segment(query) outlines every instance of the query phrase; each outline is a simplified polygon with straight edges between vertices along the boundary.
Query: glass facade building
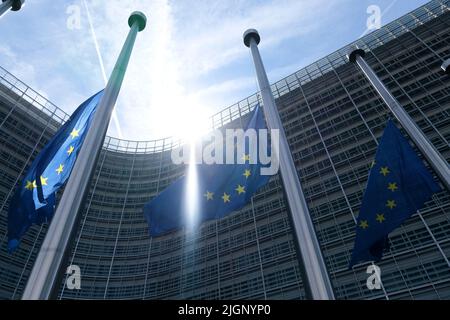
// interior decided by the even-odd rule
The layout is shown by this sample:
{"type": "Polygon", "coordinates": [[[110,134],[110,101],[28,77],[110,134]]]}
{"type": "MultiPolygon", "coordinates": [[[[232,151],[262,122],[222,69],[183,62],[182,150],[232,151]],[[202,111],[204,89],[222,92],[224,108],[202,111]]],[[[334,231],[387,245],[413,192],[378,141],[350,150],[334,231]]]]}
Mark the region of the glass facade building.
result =
{"type": "MultiPolygon", "coordinates": [[[[381,262],[382,290],[369,290],[366,286],[366,264],[347,270],[355,234],[355,223],[372,160],[387,119],[393,116],[359,69],[345,58],[346,49],[354,43],[367,51],[366,60],[445,159],[450,161],[450,77],[440,70],[441,63],[450,57],[450,0],[432,1],[397,20],[277,82],[272,87],[333,286],[337,299],[450,299],[450,193],[445,190],[434,195],[419,214],[415,214],[390,235],[391,246],[381,262]]],[[[171,164],[170,152],[179,142],[168,139],[149,141],[129,141],[106,137],[77,228],[69,248],[67,265],[74,264],[81,268],[81,290],[70,290],[64,285],[66,276],[62,274],[57,299],[304,299],[305,295],[299,258],[279,177],[275,176],[244,208],[220,220],[206,222],[190,237],[182,229],[157,238],[149,238],[142,210],[144,204],[184,173],[184,167],[171,164]]],[[[21,296],[47,229],[47,225],[31,227],[15,254],[7,254],[7,210],[12,195],[31,162],[68,115],[8,72],[0,67],[0,299],[17,299],[21,296]]],[[[240,126],[259,99],[256,93],[211,117],[212,128],[240,126]]]]}

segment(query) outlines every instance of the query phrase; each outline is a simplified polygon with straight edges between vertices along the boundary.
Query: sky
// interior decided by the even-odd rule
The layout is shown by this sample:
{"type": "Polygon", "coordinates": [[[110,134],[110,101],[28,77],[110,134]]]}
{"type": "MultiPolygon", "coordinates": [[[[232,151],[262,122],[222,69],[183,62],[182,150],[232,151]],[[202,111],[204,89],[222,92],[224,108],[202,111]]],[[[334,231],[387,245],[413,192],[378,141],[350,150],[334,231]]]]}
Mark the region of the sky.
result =
{"type": "Polygon", "coordinates": [[[242,44],[242,33],[249,28],[256,28],[261,36],[260,50],[271,84],[287,76],[368,33],[368,20],[373,22],[374,5],[382,14],[380,21],[382,26],[428,2],[424,0],[199,0],[38,0],[27,0],[20,12],[9,12],[0,18],[0,65],[69,114],[82,102],[105,86],[105,81],[111,73],[129,29],[127,22],[130,13],[136,10],[144,12],[148,19],[146,29],[138,34],[125,78],[107,134],[119,138],[144,141],[174,136],[180,137],[209,129],[211,115],[259,91],[249,49],[242,44]]]}

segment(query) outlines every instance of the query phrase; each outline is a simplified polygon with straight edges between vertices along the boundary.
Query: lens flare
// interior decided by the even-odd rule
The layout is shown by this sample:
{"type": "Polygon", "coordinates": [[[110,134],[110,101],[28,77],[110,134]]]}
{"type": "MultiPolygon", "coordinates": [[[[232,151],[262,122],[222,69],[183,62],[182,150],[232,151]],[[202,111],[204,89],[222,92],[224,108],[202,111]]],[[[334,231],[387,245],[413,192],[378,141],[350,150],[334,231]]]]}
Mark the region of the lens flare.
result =
{"type": "Polygon", "coordinates": [[[190,142],[190,151],[188,168],[187,173],[187,182],[185,198],[186,217],[187,223],[187,230],[192,231],[197,226],[198,220],[198,216],[199,206],[198,199],[199,195],[198,176],[196,161],[196,145],[195,140],[192,139],[190,142]]]}

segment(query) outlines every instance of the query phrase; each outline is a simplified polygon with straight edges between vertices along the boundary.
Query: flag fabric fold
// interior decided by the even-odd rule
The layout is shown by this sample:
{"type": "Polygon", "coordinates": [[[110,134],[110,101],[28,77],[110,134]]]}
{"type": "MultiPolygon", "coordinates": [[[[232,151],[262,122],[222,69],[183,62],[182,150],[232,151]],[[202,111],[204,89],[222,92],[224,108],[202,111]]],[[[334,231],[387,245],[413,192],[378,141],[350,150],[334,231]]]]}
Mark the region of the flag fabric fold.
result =
{"type": "MultiPolygon", "coordinates": [[[[191,186],[186,175],[178,179],[155,198],[147,203],[144,208],[144,214],[149,226],[149,235],[158,236],[186,226],[189,218],[188,209],[189,205],[185,200],[187,194],[191,198],[187,200],[197,204],[194,213],[198,218],[198,222],[221,218],[242,207],[249,202],[256,191],[267,183],[271,176],[260,174],[260,168],[265,166],[258,161],[255,165],[246,160],[244,164],[214,164],[210,165],[202,164],[196,165],[196,186],[191,186]]],[[[267,129],[264,120],[261,108],[257,105],[250,115],[250,119],[246,126],[246,130],[251,129],[267,129]]],[[[244,159],[249,160],[249,155],[243,154],[244,159]]],[[[246,151],[248,146],[246,141],[246,151]]]]}
{"type": "Polygon", "coordinates": [[[432,194],[441,190],[424,164],[417,154],[395,125],[392,120],[389,120],[377,150],[375,159],[372,165],[357,222],[355,243],[349,268],[360,262],[381,260],[383,251],[389,247],[388,234],[397,228],[408,218],[424,206],[425,202],[431,198],[432,194]]]}
{"type": "Polygon", "coordinates": [[[63,185],[69,177],[80,149],[92,120],[99,102],[103,94],[103,90],[91,97],[78,107],[71,116],[40,152],[32,163],[22,181],[18,186],[9,206],[8,219],[8,250],[12,253],[18,246],[21,238],[33,224],[41,224],[50,221],[54,213],[55,201],[55,194],[63,185]]]}

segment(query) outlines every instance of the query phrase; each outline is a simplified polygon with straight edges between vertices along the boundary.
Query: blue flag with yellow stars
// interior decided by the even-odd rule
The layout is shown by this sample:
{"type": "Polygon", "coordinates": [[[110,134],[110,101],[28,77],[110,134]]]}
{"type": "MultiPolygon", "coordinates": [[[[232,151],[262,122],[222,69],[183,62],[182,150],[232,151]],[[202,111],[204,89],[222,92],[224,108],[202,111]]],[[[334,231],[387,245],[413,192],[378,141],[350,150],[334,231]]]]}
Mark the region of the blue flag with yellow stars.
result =
{"type": "MultiPolygon", "coordinates": [[[[145,205],[144,214],[149,225],[150,236],[158,236],[173,230],[179,229],[187,225],[189,219],[188,206],[185,200],[188,194],[191,202],[196,204],[193,212],[196,216],[197,224],[209,220],[221,218],[242,207],[250,201],[255,192],[269,181],[271,176],[260,174],[260,169],[265,166],[258,161],[254,164],[250,164],[249,154],[242,154],[243,164],[216,164],[208,165],[204,164],[196,165],[196,182],[195,186],[189,183],[187,175],[177,180],[156,197],[145,205]]],[[[250,116],[246,129],[266,129],[261,107],[256,106],[250,116]]],[[[246,141],[246,147],[246,151],[249,143],[246,141]]]]}
{"type": "Polygon", "coordinates": [[[389,120],[379,145],[369,176],[356,226],[356,237],[350,267],[360,262],[381,260],[383,251],[388,245],[388,234],[399,226],[413,214],[423,207],[425,202],[431,198],[432,194],[440,191],[440,187],[434,180],[432,176],[416,153],[391,120],[389,120]]]}
{"type": "Polygon", "coordinates": [[[32,224],[41,224],[50,220],[53,215],[55,204],[55,194],[67,180],[70,174],[75,161],[93,117],[97,106],[103,94],[103,90],[90,98],[78,107],[71,116],[41,151],[34,160],[16,191],[9,205],[8,220],[8,249],[11,253],[18,247],[20,239],[27,231],[32,224]]]}

